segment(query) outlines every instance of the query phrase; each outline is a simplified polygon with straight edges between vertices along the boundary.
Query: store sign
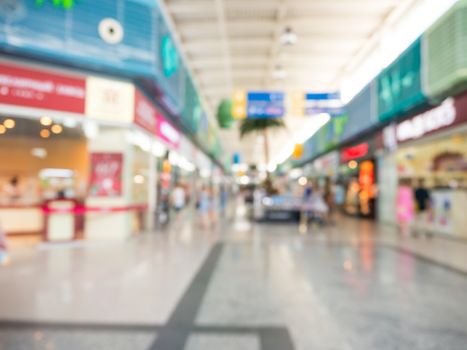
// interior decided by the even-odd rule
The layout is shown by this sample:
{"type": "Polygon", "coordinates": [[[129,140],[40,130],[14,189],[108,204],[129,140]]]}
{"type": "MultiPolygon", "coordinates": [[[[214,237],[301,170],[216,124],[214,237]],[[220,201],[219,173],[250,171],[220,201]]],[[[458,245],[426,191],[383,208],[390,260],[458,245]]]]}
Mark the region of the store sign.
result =
{"type": "Polygon", "coordinates": [[[380,74],[377,79],[378,105],[378,113],[380,121],[385,121],[408,112],[414,108],[423,104],[427,100],[422,91],[421,78],[421,41],[417,40],[414,44],[407,49],[397,60],[382,72],[380,74]]]}
{"type": "Polygon", "coordinates": [[[158,116],[159,112],[153,105],[151,101],[142,94],[139,90],[135,90],[135,105],[134,122],[138,125],[152,134],[157,136],[158,128],[157,124],[158,122],[158,116]]]}
{"type": "Polygon", "coordinates": [[[170,35],[166,34],[162,39],[161,43],[162,63],[164,75],[167,77],[169,77],[176,73],[179,67],[179,59],[177,50],[170,35]]]}
{"type": "Polygon", "coordinates": [[[89,195],[92,197],[117,197],[122,195],[122,181],[123,159],[123,155],[120,153],[93,153],[90,155],[91,159],[91,169],[89,195]]]}
{"type": "Polygon", "coordinates": [[[48,2],[52,4],[56,7],[60,7],[64,9],[71,9],[76,5],[77,1],[78,0],[35,0],[35,4],[38,6],[44,6],[46,2],[48,2]]]}
{"type": "Polygon", "coordinates": [[[364,157],[369,154],[370,147],[368,143],[361,143],[361,144],[351,147],[345,148],[341,153],[341,159],[343,162],[347,162],[351,160],[359,159],[364,157]]]}
{"type": "Polygon", "coordinates": [[[133,122],[133,116],[135,108],[135,89],[134,85],[129,83],[118,81],[94,77],[87,78],[86,101],[86,115],[93,118],[115,122],[124,122],[129,123],[133,122]]]}
{"type": "Polygon", "coordinates": [[[418,139],[428,134],[444,129],[457,123],[458,115],[456,107],[456,100],[453,98],[448,98],[439,106],[396,125],[390,125],[383,130],[383,143],[386,149],[392,150],[396,148],[397,144],[412,140],[418,139]]]}
{"type": "Polygon", "coordinates": [[[327,113],[332,115],[336,115],[343,114],[344,112],[343,104],[341,100],[341,96],[339,92],[332,92],[330,93],[309,93],[305,94],[305,115],[314,115],[323,113],[327,113]]]}
{"type": "Polygon", "coordinates": [[[83,114],[85,109],[86,83],[84,79],[76,78],[60,74],[44,72],[34,69],[24,68],[12,65],[0,63],[0,103],[4,104],[68,112],[83,114]]]}
{"type": "Polygon", "coordinates": [[[280,118],[285,114],[285,94],[281,92],[250,92],[246,93],[238,90],[234,95],[233,99],[232,114],[235,119],[246,119],[244,118],[257,119],[280,118]]]}
{"type": "Polygon", "coordinates": [[[180,145],[181,140],[181,136],[177,129],[170,123],[161,115],[158,115],[157,132],[157,136],[163,140],[169,145],[176,149],[178,149],[180,145]]]}

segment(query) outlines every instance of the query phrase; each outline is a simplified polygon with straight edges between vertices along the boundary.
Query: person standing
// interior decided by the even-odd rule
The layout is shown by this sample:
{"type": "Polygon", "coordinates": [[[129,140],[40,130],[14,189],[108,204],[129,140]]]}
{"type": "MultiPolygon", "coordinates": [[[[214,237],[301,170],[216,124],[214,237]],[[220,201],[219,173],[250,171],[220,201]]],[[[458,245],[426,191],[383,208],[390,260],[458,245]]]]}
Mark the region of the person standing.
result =
{"type": "Polygon", "coordinates": [[[197,207],[198,207],[199,216],[200,220],[201,227],[205,229],[209,227],[210,204],[210,195],[208,190],[206,186],[204,185],[203,185],[199,194],[198,203],[197,207]]]}
{"type": "Polygon", "coordinates": [[[403,237],[408,237],[410,233],[410,226],[413,220],[414,216],[414,198],[413,191],[408,180],[402,179],[399,186],[397,196],[397,217],[399,224],[400,232],[403,237]]]}
{"type": "Polygon", "coordinates": [[[414,192],[414,198],[415,196],[417,214],[416,217],[416,235],[422,231],[423,231],[427,237],[429,235],[428,230],[428,218],[429,212],[431,208],[431,196],[429,190],[426,188],[424,179],[420,179],[414,192]]]}
{"type": "Polygon", "coordinates": [[[186,197],[185,190],[181,185],[180,183],[177,183],[172,193],[172,200],[173,206],[177,215],[178,216],[181,211],[185,206],[186,202],[186,197]]]}

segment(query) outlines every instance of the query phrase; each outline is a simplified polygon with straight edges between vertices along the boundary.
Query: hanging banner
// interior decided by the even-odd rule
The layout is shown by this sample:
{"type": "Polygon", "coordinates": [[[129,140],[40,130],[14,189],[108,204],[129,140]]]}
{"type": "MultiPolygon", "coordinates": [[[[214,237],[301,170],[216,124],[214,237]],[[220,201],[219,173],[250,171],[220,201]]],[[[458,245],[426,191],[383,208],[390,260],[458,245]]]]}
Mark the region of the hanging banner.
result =
{"type": "Polygon", "coordinates": [[[71,76],[47,72],[34,69],[21,67],[4,63],[0,63],[0,104],[5,104],[18,106],[44,109],[84,114],[85,109],[86,83],[85,79],[76,78],[71,76]]]}
{"type": "Polygon", "coordinates": [[[122,195],[122,182],[123,160],[123,154],[119,153],[93,153],[90,155],[91,161],[91,171],[90,178],[89,197],[117,197],[122,195]]]}
{"type": "Polygon", "coordinates": [[[257,119],[280,118],[284,116],[285,112],[285,94],[281,92],[245,92],[239,91],[234,94],[232,109],[232,114],[235,119],[243,119],[247,118],[252,119],[257,119]]]}
{"type": "Polygon", "coordinates": [[[157,135],[158,129],[157,125],[159,112],[154,106],[152,102],[142,93],[137,89],[135,91],[135,105],[134,120],[135,124],[136,124],[149,132],[154,135],[157,135]]]}
{"type": "Polygon", "coordinates": [[[178,130],[159,113],[157,116],[158,121],[157,122],[157,136],[161,139],[167,144],[174,149],[178,149],[180,145],[181,140],[181,136],[178,130]]]}

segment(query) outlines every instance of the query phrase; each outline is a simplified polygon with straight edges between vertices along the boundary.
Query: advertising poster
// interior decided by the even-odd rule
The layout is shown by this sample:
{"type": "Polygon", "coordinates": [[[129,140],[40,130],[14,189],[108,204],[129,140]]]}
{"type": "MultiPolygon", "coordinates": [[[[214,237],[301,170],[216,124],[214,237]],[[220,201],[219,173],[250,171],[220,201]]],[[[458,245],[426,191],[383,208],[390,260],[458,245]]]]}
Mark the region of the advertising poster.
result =
{"type": "Polygon", "coordinates": [[[122,195],[122,181],[123,159],[123,155],[120,153],[91,153],[91,167],[90,182],[89,195],[92,197],[117,197],[122,195]]]}

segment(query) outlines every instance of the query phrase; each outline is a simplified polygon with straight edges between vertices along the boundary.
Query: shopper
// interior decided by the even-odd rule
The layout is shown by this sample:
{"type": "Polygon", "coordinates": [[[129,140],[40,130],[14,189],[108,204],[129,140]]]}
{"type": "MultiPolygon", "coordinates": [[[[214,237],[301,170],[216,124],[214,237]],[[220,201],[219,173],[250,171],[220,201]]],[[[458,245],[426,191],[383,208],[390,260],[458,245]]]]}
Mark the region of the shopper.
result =
{"type": "Polygon", "coordinates": [[[172,200],[173,206],[177,215],[178,216],[181,211],[185,206],[186,202],[186,195],[185,190],[181,184],[177,183],[173,191],[172,192],[172,200]]]}
{"type": "Polygon", "coordinates": [[[203,185],[199,194],[198,205],[198,209],[201,227],[204,228],[208,228],[209,226],[210,204],[210,195],[208,190],[206,186],[204,185],[203,185]]]}
{"type": "Polygon", "coordinates": [[[226,210],[228,198],[228,194],[225,185],[221,185],[219,194],[220,196],[219,201],[220,199],[220,204],[221,216],[224,217],[226,216],[226,210]]]}
{"type": "Polygon", "coordinates": [[[303,192],[302,198],[302,202],[300,222],[303,225],[308,225],[308,221],[311,215],[312,211],[312,206],[311,199],[313,191],[310,181],[307,182],[310,183],[306,186],[303,192]]]}
{"type": "Polygon", "coordinates": [[[325,223],[329,212],[329,208],[325,200],[324,196],[324,192],[319,186],[316,180],[313,185],[313,189],[311,197],[311,205],[313,213],[313,217],[321,224],[325,223]]]}
{"type": "Polygon", "coordinates": [[[397,217],[399,225],[401,235],[404,237],[408,237],[410,234],[410,226],[412,223],[414,216],[414,200],[413,191],[410,185],[410,181],[406,179],[402,179],[400,182],[397,195],[397,217]]]}
{"type": "Polygon", "coordinates": [[[420,179],[415,189],[414,193],[416,204],[417,215],[416,216],[416,231],[413,233],[416,235],[422,232],[427,236],[429,236],[428,225],[428,220],[429,212],[431,208],[431,196],[429,190],[426,188],[424,179],[420,179]]]}
{"type": "Polygon", "coordinates": [[[329,224],[334,224],[334,213],[335,205],[333,189],[331,184],[331,180],[330,178],[326,178],[324,189],[323,198],[328,208],[328,211],[326,217],[326,222],[329,224]]]}

